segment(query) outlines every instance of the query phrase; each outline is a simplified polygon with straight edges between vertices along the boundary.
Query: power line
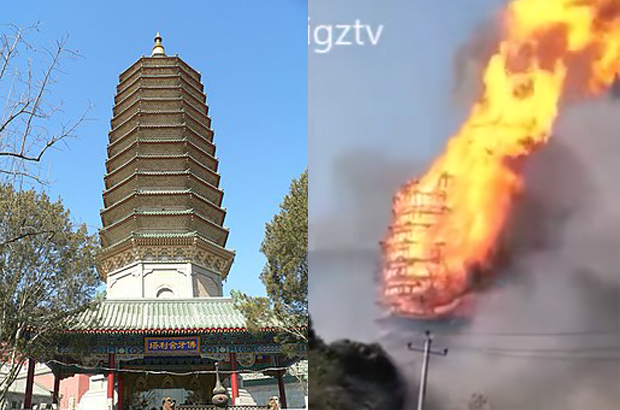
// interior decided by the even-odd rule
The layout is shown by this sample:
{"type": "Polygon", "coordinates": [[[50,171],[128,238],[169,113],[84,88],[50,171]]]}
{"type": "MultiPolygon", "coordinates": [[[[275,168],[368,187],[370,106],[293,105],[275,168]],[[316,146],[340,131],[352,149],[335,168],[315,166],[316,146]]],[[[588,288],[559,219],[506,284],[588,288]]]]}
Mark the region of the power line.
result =
{"type": "MultiPolygon", "coordinates": [[[[453,345],[450,349],[458,354],[474,354],[505,358],[524,359],[538,359],[556,361],[579,362],[620,362],[620,346],[578,346],[562,348],[523,348],[488,346],[473,346],[453,345]]],[[[425,381],[428,363],[424,363],[421,384],[421,392],[419,397],[424,395],[425,381]]],[[[424,352],[427,344],[431,340],[430,333],[426,332],[427,337],[424,349],[412,347],[411,343],[408,344],[409,350],[424,352]]],[[[447,355],[447,349],[443,352],[429,352],[429,354],[443,355],[447,355]]]]}
{"type": "Polygon", "coordinates": [[[488,351],[512,353],[581,353],[590,352],[611,351],[620,352],[620,346],[603,347],[586,347],[564,348],[506,348],[500,347],[478,346],[453,346],[452,349],[465,350],[488,351]]]}
{"type": "Polygon", "coordinates": [[[485,355],[492,356],[507,358],[527,359],[548,360],[564,361],[573,362],[585,361],[600,362],[620,362],[620,357],[616,356],[612,357],[576,357],[574,356],[570,357],[564,356],[542,355],[522,355],[505,353],[493,352],[477,352],[485,355]]]}
{"type": "Polygon", "coordinates": [[[463,350],[456,347],[457,353],[471,353],[492,356],[509,358],[528,359],[556,360],[563,361],[591,361],[614,362],[620,361],[620,356],[594,356],[564,355],[540,354],[529,354],[525,352],[521,354],[494,350],[482,349],[477,350],[473,349],[467,349],[463,350]]]}
{"type": "Polygon", "coordinates": [[[507,337],[564,337],[597,336],[620,336],[620,329],[613,331],[577,331],[555,332],[440,332],[434,333],[438,336],[462,336],[507,337]]]}
{"type": "Polygon", "coordinates": [[[456,351],[480,353],[494,356],[524,358],[540,358],[554,360],[575,360],[616,361],[620,360],[620,345],[616,343],[608,344],[592,344],[542,347],[536,346],[525,346],[485,345],[469,345],[458,344],[450,346],[456,351]]]}

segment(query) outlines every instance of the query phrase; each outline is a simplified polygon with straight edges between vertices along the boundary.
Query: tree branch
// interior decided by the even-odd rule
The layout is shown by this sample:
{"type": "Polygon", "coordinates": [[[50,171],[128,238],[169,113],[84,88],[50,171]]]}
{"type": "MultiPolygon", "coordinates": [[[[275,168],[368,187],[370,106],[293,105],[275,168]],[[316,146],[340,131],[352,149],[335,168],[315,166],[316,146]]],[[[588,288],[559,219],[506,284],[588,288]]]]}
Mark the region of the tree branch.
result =
{"type": "Polygon", "coordinates": [[[57,231],[51,230],[41,230],[43,231],[29,232],[23,233],[2,242],[0,242],[0,247],[3,247],[26,238],[43,234],[50,234],[50,236],[46,239],[49,240],[53,237],[56,232],[57,231]]]}
{"type": "Polygon", "coordinates": [[[55,42],[53,49],[40,51],[26,41],[26,34],[32,31],[38,31],[39,24],[22,29],[8,24],[8,33],[0,34],[0,99],[5,100],[4,115],[0,115],[0,174],[13,178],[28,178],[40,185],[44,181],[31,173],[30,167],[41,162],[47,152],[61,141],[75,136],[76,130],[85,120],[90,107],[86,109],[77,121],[65,124],[56,132],[51,131],[46,127],[55,122],[56,114],[60,112],[60,105],[50,104],[52,85],[56,83],[56,74],[61,73],[60,66],[62,59],[79,56],[75,52],[67,49],[67,36],[55,42]],[[39,75],[32,62],[43,60],[48,61],[39,75]]]}

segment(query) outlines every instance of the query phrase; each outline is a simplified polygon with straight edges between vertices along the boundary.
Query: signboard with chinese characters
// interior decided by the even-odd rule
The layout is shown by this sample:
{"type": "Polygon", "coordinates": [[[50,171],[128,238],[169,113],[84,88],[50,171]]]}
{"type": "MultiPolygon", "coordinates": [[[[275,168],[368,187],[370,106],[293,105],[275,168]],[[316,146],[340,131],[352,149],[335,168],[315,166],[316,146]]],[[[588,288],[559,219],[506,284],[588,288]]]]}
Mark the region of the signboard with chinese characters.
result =
{"type": "Polygon", "coordinates": [[[193,337],[145,337],[145,355],[200,355],[200,339],[197,335],[193,337]]]}

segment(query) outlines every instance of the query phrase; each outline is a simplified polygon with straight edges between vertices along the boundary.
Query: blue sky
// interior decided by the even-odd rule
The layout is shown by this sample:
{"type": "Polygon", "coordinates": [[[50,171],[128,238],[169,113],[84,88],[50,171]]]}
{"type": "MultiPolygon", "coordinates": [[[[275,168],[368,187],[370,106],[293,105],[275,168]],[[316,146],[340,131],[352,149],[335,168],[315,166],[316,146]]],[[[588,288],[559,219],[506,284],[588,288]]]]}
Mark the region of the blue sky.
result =
{"type": "Polygon", "coordinates": [[[119,74],[143,55],[150,55],[154,34],[160,30],[167,54],[179,56],[202,74],[212,119],[224,193],[224,205],[228,210],[226,224],[230,229],[228,247],[238,253],[225,288],[226,295],[232,287],[254,295],[265,294],[258,276],[265,261],[258,249],[263,238],[264,226],[279,209],[278,205],[288,190],[291,179],[300,175],[307,166],[307,58],[304,47],[306,32],[307,2],[276,0],[266,2],[224,0],[192,3],[151,1],[23,1],[3,2],[0,6],[0,22],[24,26],[42,21],[41,31],[33,38],[37,44],[46,45],[68,34],[68,46],[84,57],[64,63],[53,97],[62,99],[65,118],[76,118],[92,103],[88,121],[79,129],[78,138],[70,141],[68,146],[51,153],[42,167],[52,181],[48,190],[52,197],[60,196],[77,221],[87,223],[93,232],[101,226],[99,211],[102,206],[103,179],[107,140],[114,96],[119,74]]]}

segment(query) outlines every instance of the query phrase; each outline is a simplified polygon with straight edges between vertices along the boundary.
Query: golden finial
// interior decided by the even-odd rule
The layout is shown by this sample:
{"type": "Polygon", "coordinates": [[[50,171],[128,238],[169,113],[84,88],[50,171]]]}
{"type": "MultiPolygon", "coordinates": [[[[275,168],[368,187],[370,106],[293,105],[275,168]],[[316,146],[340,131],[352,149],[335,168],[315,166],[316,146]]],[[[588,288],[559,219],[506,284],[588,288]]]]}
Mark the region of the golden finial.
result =
{"type": "Polygon", "coordinates": [[[159,32],[158,31],[154,39],[155,43],[153,47],[151,57],[158,56],[165,56],[165,53],[164,48],[162,44],[162,39],[159,32]]]}

